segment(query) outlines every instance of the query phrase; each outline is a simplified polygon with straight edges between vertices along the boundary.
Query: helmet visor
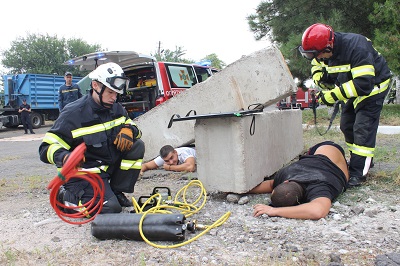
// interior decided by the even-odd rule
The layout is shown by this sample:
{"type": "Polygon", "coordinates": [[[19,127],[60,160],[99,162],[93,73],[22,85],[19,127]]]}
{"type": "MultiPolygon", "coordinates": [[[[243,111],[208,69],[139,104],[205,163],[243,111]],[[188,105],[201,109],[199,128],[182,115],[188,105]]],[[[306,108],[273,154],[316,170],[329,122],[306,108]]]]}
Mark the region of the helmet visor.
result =
{"type": "Polygon", "coordinates": [[[307,59],[309,60],[313,60],[315,58],[326,49],[320,50],[304,50],[302,46],[299,46],[298,49],[302,56],[307,59]]]}
{"type": "Polygon", "coordinates": [[[125,77],[118,76],[114,76],[112,77],[108,77],[106,80],[107,84],[108,82],[112,88],[116,90],[122,91],[127,88],[127,87],[129,83],[129,78],[125,77]]]}

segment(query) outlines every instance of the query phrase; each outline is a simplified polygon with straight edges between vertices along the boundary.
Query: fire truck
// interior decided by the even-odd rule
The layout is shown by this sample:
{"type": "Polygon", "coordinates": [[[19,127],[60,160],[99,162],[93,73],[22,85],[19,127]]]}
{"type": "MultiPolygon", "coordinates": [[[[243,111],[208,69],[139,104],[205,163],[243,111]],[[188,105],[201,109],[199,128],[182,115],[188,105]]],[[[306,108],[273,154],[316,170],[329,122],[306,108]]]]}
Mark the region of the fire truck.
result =
{"type": "MultiPolygon", "coordinates": [[[[124,106],[131,118],[135,118],[178,94],[190,88],[194,85],[205,80],[218,70],[207,65],[178,63],[170,62],[158,62],[155,57],[130,51],[109,51],[107,52],[98,52],[85,55],[74,58],[64,63],[65,65],[79,66],[81,71],[89,71],[93,70],[98,66],[105,63],[112,62],[116,63],[122,67],[126,75],[130,80],[129,85],[125,93],[119,96],[118,101],[124,106]]],[[[90,80],[87,75],[78,83],[83,93],[90,90],[90,80]]]]}
{"type": "MultiPolygon", "coordinates": [[[[277,107],[282,110],[283,109],[300,109],[302,110],[306,108],[312,108],[312,95],[317,93],[318,90],[310,88],[305,89],[301,87],[298,87],[297,91],[291,95],[277,103],[277,107]]],[[[318,99],[316,99],[316,108],[319,104],[318,103],[318,99]]]]}

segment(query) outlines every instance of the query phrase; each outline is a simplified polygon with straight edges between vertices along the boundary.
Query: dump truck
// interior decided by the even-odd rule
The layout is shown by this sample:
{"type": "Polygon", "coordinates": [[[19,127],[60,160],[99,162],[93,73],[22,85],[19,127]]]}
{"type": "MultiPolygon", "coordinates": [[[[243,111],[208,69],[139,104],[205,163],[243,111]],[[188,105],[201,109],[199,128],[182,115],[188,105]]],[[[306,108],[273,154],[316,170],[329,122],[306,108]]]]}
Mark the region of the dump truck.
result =
{"type": "MultiPolygon", "coordinates": [[[[46,120],[56,120],[59,114],[58,103],[58,93],[59,87],[65,83],[64,77],[56,75],[36,74],[26,73],[28,74],[5,75],[3,76],[4,86],[4,106],[0,110],[0,124],[5,127],[18,127],[21,123],[20,115],[18,112],[19,108],[22,104],[22,100],[25,99],[30,106],[32,111],[30,115],[33,128],[38,128],[44,124],[46,120]]],[[[82,78],[78,77],[73,77],[73,83],[76,83],[82,78]]]]}
{"type": "MultiPolygon", "coordinates": [[[[138,53],[133,51],[104,51],[84,55],[71,59],[63,64],[73,66],[79,66],[80,71],[90,71],[102,64],[112,62],[116,63],[122,67],[126,75],[130,80],[129,85],[125,93],[119,97],[117,101],[121,103],[128,112],[129,116],[133,119],[162,103],[174,96],[190,88],[194,85],[205,80],[218,71],[218,70],[208,65],[194,64],[188,64],[172,62],[158,62],[155,57],[138,53]]],[[[83,93],[90,89],[90,80],[87,75],[78,83],[83,93]]]]}

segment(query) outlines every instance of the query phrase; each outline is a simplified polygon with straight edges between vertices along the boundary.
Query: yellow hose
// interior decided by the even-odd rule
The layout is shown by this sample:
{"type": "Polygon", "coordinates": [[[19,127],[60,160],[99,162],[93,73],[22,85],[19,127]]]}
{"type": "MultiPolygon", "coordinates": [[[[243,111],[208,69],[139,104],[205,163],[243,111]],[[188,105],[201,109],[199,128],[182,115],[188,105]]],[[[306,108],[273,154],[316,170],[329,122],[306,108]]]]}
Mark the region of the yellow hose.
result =
{"type": "Polygon", "coordinates": [[[143,240],[150,245],[157,248],[173,248],[180,247],[184,245],[188,244],[196,240],[201,236],[207,233],[212,229],[217,227],[223,224],[230,216],[232,212],[227,212],[211,225],[205,226],[205,230],[199,234],[192,238],[178,244],[170,245],[158,245],[148,240],[145,236],[142,229],[143,222],[147,214],[152,213],[172,213],[171,211],[167,211],[167,209],[171,209],[176,210],[188,217],[200,211],[204,206],[206,202],[206,191],[201,181],[197,180],[192,180],[185,186],[178,191],[175,197],[175,200],[169,204],[162,204],[162,196],[158,193],[153,195],[143,203],[142,207],[140,207],[136,200],[132,197],[134,209],[136,213],[143,213],[143,214],[139,223],[139,232],[143,240]],[[186,198],[188,189],[192,187],[198,187],[201,192],[197,198],[195,199],[193,203],[188,203],[186,198]],[[153,207],[146,211],[143,211],[146,205],[150,203],[153,199],[157,201],[157,205],[153,207]],[[199,204],[200,202],[200,206],[196,206],[199,204]]]}

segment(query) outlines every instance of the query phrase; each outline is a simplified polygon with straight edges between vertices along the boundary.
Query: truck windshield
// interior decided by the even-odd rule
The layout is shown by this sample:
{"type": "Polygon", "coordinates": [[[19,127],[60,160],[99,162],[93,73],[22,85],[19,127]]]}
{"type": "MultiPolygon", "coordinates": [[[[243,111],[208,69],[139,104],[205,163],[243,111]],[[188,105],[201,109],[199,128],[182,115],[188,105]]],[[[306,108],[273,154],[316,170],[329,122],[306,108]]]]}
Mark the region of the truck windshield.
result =
{"type": "Polygon", "coordinates": [[[186,88],[184,89],[191,88],[194,84],[198,83],[194,72],[192,66],[174,65],[170,64],[166,64],[166,67],[171,88],[186,88]]]}
{"type": "Polygon", "coordinates": [[[88,75],[86,76],[80,80],[77,84],[78,84],[81,90],[81,93],[84,95],[88,94],[89,90],[91,89],[90,84],[91,84],[91,80],[88,76],[88,75]]]}
{"type": "Polygon", "coordinates": [[[211,72],[210,68],[206,67],[196,66],[194,66],[197,77],[199,83],[205,80],[212,75],[211,72]]]}

